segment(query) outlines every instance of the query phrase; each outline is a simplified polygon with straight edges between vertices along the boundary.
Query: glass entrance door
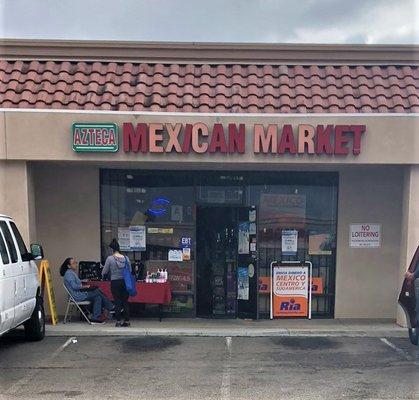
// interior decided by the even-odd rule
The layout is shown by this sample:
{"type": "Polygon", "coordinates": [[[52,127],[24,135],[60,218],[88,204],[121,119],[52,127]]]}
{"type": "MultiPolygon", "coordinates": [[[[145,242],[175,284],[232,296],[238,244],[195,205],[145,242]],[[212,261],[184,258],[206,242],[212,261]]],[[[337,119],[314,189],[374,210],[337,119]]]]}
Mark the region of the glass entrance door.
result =
{"type": "Polygon", "coordinates": [[[236,291],[237,256],[237,209],[233,207],[204,207],[197,208],[197,316],[208,317],[236,317],[237,312],[236,291]]]}
{"type": "Polygon", "coordinates": [[[202,206],[197,208],[197,316],[206,317],[257,318],[257,277],[256,254],[256,209],[251,207],[236,207],[202,206]]]}

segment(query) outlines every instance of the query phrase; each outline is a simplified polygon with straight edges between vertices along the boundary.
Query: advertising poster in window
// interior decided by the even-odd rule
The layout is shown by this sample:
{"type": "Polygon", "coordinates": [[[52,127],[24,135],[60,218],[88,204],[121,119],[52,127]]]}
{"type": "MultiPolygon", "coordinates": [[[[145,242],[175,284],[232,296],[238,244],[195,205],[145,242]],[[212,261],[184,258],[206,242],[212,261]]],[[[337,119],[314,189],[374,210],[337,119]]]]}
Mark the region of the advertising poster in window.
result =
{"type": "Polygon", "coordinates": [[[297,254],[298,240],[298,231],[293,229],[285,229],[283,230],[282,231],[282,255],[289,256],[293,256],[297,254]]]}
{"type": "Polygon", "coordinates": [[[308,317],[309,288],[308,286],[309,278],[309,268],[305,266],[275,266],[273,269],[273,317],[308,317]]]}
{"type": "Polygon", "coordinates": [[[174,221],[179,222],[183,221],[183,206],[181,205],[173,205],[171,208],[171,220],[174,221]]]}
{"type": "Polygon", "coordinates": [[[138,225],[136,226],[130,226],[129,228],[130,240],[130,247],[132,251],[144,251],[146,248],[146,230],[145,226],[138,225]]]}
{"type": "Polygon", "coordinates": [[[260,197],[260,209],[261,223],[274,223],[287,218],[288,217],[297,217],[304,219],[306,215],[306,197],[302,195],[286,194],[269,194],[263,193],[260,197]]]}
{"type": "Polygon", "coordinates": [[[168,275],[168,280],[171,285],[172,292],[181,293],[188,293],[193,290],[193,284],[194,280],[193,271],[194,262],[165,262],[155,260],[157,261],[147,261],[147,269],[150,271],[157,271],[158,268],[163,268],[167,269],[168,275]]]}
{"type": "Polygon", "coordinates": [[[250,241],[249,232],[249,226],[250,228],[249,222],[241,222],[240,224],[239,222],[238,243],[238,253],[241,254],[249,254],[249,245],[250,241]]]}
{"type": "Polygon", "coordinates": [[[258,287],[259,293],[267,294],[270,294],[271,283],[271,279],[270,277],[262,276],[263,277],[259,277],[259,289],[258,287]]]}
{"type": "Polygon", "coordinates": [[[318,233],[310,232],[309,237],[309,255],[332,255],[333,240],[332,235],[327,233],[318,233]]]}
{"type": "Polygon", "coordinates": [[[249,280],[248,267],[239,267],[238,270],[237,286],[238,288],[237,295],[237,299],[240,300],[249,300],[249,280]]]}
{"type": "Polygon", "coordinates": [[[186,247],[182,249],[182,261],[190,261],[191,259],[191,249],[186,247]]]}
{"type": "Polygon", "coordinates": [[[122,251],[129,251],[131,250],[130,243],[130,231],[128,227],[118,227],[118,242],[122,251]]]}
{"type": "Polygon", "coordinates": [[[312,281],[311,279],[312,285],[312,294],[323,294],[323,278],[319,277],[312,277],[312,281]]]}
{"type": "Polygon", "coordinates": [[[173,249],[168,251],[168,261],[181,261],[179,262],[183,261],[183,254],[182,250],[173,250],[173,249]]]}
{"type": "Polygon", "coordinates": [[[187,263],[180,263],[172,264],[167,268],[168,272],[168,279],[171,284],[172,291],[177,292],[188,292],[192,290],[193,278],[192,268],[193,264],[189,262],[187,263]]]}
{"type": "Polygon", "coordinates": [[[256,210],[249,210],[249,222],[255,222],[256,220],[256,210]]]}

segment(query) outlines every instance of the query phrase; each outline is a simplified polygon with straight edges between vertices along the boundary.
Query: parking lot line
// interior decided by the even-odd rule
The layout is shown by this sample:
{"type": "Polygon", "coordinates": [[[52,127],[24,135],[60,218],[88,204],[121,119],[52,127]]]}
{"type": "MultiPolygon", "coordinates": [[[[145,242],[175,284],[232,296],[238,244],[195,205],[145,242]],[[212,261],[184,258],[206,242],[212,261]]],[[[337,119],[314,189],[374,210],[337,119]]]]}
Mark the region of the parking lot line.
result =
{"type": "Polygon", "coordinates": [[[230,400],[231,376],[231,364],[230,366],[232,351],[232,337],[226,337],[226,352],[224,365],[221,386],[221,400],[230,400]]]}
{"type": "Polygon", "coordinates": [[[409,361],[413,361],[413,358],[404,350],[398,347],[386,338],[380,338],[381,341],[401,355],[406,359],[409,361]]]}
{"type": "Polygon", "coordinates": [[[39,371],[39,368],[43,366],[48,362],[53,360],[70,344],[77,338],[75,337],[70,337],[66,342],[53,352],[50,356],[45,359],[41,361],[39,365],[34,367],[23,377],[14,384],[7,390],[1,395],[0,399],[8,399],[10,395],[15,395],[19,390],[27,385],[36,375],[39,371]]]}

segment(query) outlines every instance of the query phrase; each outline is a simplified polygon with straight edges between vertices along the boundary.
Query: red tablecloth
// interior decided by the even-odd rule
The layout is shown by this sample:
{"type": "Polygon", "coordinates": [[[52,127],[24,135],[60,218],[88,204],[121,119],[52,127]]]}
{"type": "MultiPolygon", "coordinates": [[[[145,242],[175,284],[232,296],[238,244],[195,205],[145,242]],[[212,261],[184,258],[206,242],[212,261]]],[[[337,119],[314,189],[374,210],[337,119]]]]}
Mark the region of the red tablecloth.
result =
{"type": "MultiPolygon", "coordinates": [[[[169,282],[161,283],[154,283],[136,282],[137,290],[137,295],[133,297],[129,297],[129,302],[132,303],[159,304],[167,304],[171,302],[171,287],[169,282]]],[[[110,281],[88,281],[87,284],[96,286],[102,290],[107,297],[111,300],[113,300],[110,285],[110,281]]]]}

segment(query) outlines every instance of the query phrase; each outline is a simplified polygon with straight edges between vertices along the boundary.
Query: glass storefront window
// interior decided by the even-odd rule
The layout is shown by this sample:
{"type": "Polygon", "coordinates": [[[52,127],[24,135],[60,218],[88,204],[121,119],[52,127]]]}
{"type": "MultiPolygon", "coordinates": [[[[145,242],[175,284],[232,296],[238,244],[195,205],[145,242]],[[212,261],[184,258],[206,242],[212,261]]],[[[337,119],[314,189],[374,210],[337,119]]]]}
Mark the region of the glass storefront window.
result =
{"type": "MultiPolygon", "coordinates": [[[[312,312],[314,316],[333,316],[334,306],[335,263],[336,243],[336,220],[337,186],[276,185],[250,186],[251,199],[254,203],[259,205],[259,263],[259,277],[269,277],[270,263],[274,260],[302,260],[311,261],[313,265],[313,277],[319,278],[314,282],[319,288],[313,297],[312,312]],[[283,254],[281,249],[283,232],[287,230],[296,230],[298,239],[297,254],[293,256],[283,254]]],[[[269,315],[269,296],[261,294],[259,298],[259,313],[263,316],[269,315]]]]}
{"type": "MultiPolygon", "coordinates": [[[[197,243],[197,229],[212,229],[211,223],[205,227],[197,221],[197,207],[229,208],[227,215],[232,215],[230,225],[244,207],[255,207],[257,211],[256,245],[257,249],[256,272],[260,281],[267,282],[263,278],[269,276],[269,263],[274,260],[310,260],[313,264],[313,274],[317,291],[313,298],[312,312],[314,316],[333,317],[334,308],[338,174],[333,173],[185,171],[101,170],[101,215],[102,259],[109,255],[108,245],[113,238],[123,240],[122,235],[128,231],[130,226],[146,226],[146,248],[141,251],[126,251],[132,262],[136,262],[143,273],[163,268],[168,270],[173,292],[173,302],[164,309],[171,315],[196,315],[197,299],[197,266],[197,243]],[[297,255],[289,256],[282,253],[281,247],[283,231],[292,229],[298,231],[298,244],[297,255]]],[[[258,290],[257,298],[259,317],[267,317],[269,310],[269,296],[266,290],[258,290]]],[[[228,268],[233,268],[230,261],[228,268]]]]}
{"type": "Polygon", "coordinates": [[[165,310],[173,314],[192,315],[194,311],[194,292],[195,252],[193,246],[195,240],[194,187],[188,183],[188,179],[182,177],[169,179],[156,173],[139,173],[135,171],[103,171],[102,176],[101,193],[102,215],[102,257],[109,255],[110,250],[107,246],[114,237],[121,243],[123,239],[123,232],[128,232],[130,226],[144,226],[146,234],[146,248],[142,251],[132,251],[124,246],[124,253],[128,255],[132,263],[136,263],[139,271],[138,278],[144,278],[147,272],[155,272],[159,269],[167,269],[173,292],[173,301],[165,310]],[[190,244],[189,251],[182,251],[182,240],[190,244]],[[180,251],[181,261],[177,261],[179,256],[180,251]]]}

